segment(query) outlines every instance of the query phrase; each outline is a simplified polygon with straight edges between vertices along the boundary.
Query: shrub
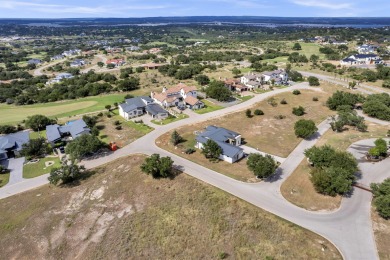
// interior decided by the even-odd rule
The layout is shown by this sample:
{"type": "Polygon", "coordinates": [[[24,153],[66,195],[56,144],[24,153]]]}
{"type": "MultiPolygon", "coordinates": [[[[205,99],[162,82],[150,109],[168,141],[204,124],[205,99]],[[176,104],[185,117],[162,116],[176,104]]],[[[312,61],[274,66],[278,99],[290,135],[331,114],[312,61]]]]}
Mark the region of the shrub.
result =
{"type": "Polygon", "coordinates": [[[118,126],[119,125],[121,124],[119,120],[115,120],[117,121],[114,121],[114,125],[118,126]]]}
{"type": "Polygon", "coordinates": [[[384,183],[378,184],[372,183],[371,186],[374,196],[374,200],[373,202],[380,216],[386,219],[390,219],[390,177],[383,182],[384,183]]]}
{"type": "Polygon", "coordinates": [[[309,76],[308,78],[309,86],[318,86],[320,85],[319,80],[318,78],[313,76],[309,76]]]}
{"type": "Polygon", "coordinates": [[[305,109],[301,106],[297,107],[294,107],[292,111],[293,114],[297,116],[301,116],[305,114],[305,109]]]}
{"type": "Polygon", "coordinates": [[[193,148],[189,148],[185,150],[186,155],[187,154],[191,154],[195,153],[196,150],[193,148]]]}
{"type": "Polygon", "coordinates": [[[297,121],[294,126],[295,134],[297,137],[306,138],[314,134],[318,129],[315,124],[314,121],[310,120],[300,119],[302,120],[297,121]]]}
{"type": "Polygon", "coordinates": [[[254,112],[255,115],[264,115],[264,112],[262,110],[258,109],[257,108],[254,112]]]}
{"type": "Polygon", "coordinates": [[[316,102],[317,101],[320,99],[317,97],[313,97],[312,100],[316,102]]]}
{"type": "Polygon", "coordinates": [[[278,120],[284,119],[287,117],[283,115],[277,115],[273,117],[276,119],[280,119],[278,120]]]}
{"type": "Polygon", "coordinates": [[[277,168],[277,164],[275,160],[269,155],[265,155],[265,156],[255,153],[257,154],[250,154],[247,161],[247,165],[250,170],[259,178],[266,178],[274,174],[277,168]]]}
{"type": "Polygon", "coordinates": [[[252,113],[250,109],[247,109],[245,113],[246,115],[246,117],[251,118],[252,117],[252,113]]]}
{"type": "Polygon", "coordinates": [[[122,130],[122,126],[120,125],[118,125],[114,128],[117,130],[122,130]]]}
{"type": "Polygon", "coordinates": [[[287,104],[287,101],[284,99],[283,98],[280,102],[280,104],[287,104]]]}
{"type": "Polygon", "coordinates": [[[295,90],[291,93],[295,95],[300,95],[301,94],[300,90],[295,90]]]}

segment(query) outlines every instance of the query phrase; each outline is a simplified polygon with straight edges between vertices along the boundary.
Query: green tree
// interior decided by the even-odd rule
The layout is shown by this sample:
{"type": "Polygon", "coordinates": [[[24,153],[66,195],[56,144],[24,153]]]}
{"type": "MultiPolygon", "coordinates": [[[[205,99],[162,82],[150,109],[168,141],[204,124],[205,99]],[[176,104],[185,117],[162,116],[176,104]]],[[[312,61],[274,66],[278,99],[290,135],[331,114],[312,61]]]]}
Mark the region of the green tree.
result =
{"type": "Polygon", "coordinates": [[[246,115],[246,117],[251,118],[252,117],[252,113],[250,109],[247,109],[245,113],[246,115]]]}
{"type": "Polygon", "coordinates": [[[232,94],[230,90],[225,87],[224,82],[220,81],[212,81],[206,89],[205,91],[207,95],[208,96],[215,99],[219,101],[229,101],[232,96],[232,94]]]}
{"type": "Polygon", "coordinates": [[[328,107],[332,110],[337,110],[338,107],[343,105],[347,105],[348,106],[352,109],[356,103],[364,102],[365,98],[361,95],[342,91],[337,91],[330,97],[329,97],[326,103],[328,107]]]}
{"type": "Polygon", "coordinates": [[[247,165],[250,170],[259,178],[263,179],[268,177],[275,173],[276,170],[278,166],[277,165],[276,161],[270,155],[266,155],[264,156],[260,154],[250,154],[247,161],[247,165]]]}
{"type": "Polygon", "coordinates": [[[219,160],[219,156],[222,154],[222,150],[220,146],[214,141],[210,139],[205,143],[203,145],[202,150],[202,154],[211,161],[217,161],[219,160]]]}
{"type": "Polygon", "coordinates": [[[388,219],[390,218],[390,177],[380,184],[371,183],[371,188],[373,192],[374,196],[373,204],[375,205],[376,209],[381,217],[388,219]]]}
{"type": "Polygon", "coordinates": [[[84,115],[82,118],[83,120],[89,128],[93,128],[96,125],[97,121],[97,117],[95,116],[90,116],[84,115]]]}
{"type": "Polygon", "coordinates": [[[98,64],[97,65],[101,68],[104,66],[104,63],[100,61],[96,63],[98,64]]]}
{"type": "Polygon", "coordinates": [[[32,139],[27,143],[22,145],[21,155],[25,156],[29,158],[38,158],[46,156],[44,155],[48,153],[49,153],[50,149],[44,138],[40,138],[36,139],[32,139]]]}
{"type": "Polygon", "coordinates": [[[178,144],[181,142],[182,142],[183,138],[180,135],[175,129],[174,131],[171,135],[171,143],[176,146],[178,144]]]}
{"type": "Polygon", "coordinates": [[[32,115],[34,116],[27,117],[26,122],[25,120],[26,127],[30,128],[35,131],[42,130],[44,130],[45,129],[47,125],[55,124],[57,120],[51,119],[43,115],[32,115]]]}
{"type": "Polygon", "coordinates": [[[52,169],[48,178],[50,184],[56,185],[60,183],[61,184],[65,184],[70,183],[80,178],[86,171],[84,166],[81,166],[77,165],[76,161],[72,160],[69,161],[65,159],[62,163],[61,167],[52,169]]]}
{"type": "Polygon", "coordinates": [[[173,171],[173,160],[169,157],[162,157],[161,158],[159,154],[152,154],[151,156],[146,158],[144,162],[141,166],[141,170],[147,174],[153,176],[153,178],[166,178],[172,175],[173,171]]]}
{"type": "Polygon", "coordinates": [[[297,107],[294,107],[292,111],[293,114],[297,116],[301,116],[305,114],[305,109],[301,106],[297,107]]]}
{"type": "Polygon", "coordinates": [[[111,109],[111,105],[106,105],[105,108],[106,109],[107,109],[109,113],[111,109]]]}
{"type": "Polygon", "coordinates": [[[318,60],[319,60],[319,56],[314,54],[312,54],[309,59],[311,63],[312,61],[313,65],[317,64],[318,60]]]}
{"type": "Polygon", "coordinates": [[[81,159],[86,156],[92,154],[96,152],[103,147],[103,143],[96,136],[92,135],[85,134],[78,137],[66,146],[66,150],[65,148],[66,153],[70,155],[71,159],[81,159]]]}
{"type": "Polygon", "coordinates": [[[301,43],[294,43],[293,47],[291,48],[294,50],[301,50],[302,48],[300,44],[301,43]]]}
{"type": "Polygon", "coordinates": [[[239,68],[234,67],[232,70],[233,75],[236,77],[241,74],[241,70],[237,69],[239,68]]]}
{"type": "Polygon", "coordinates": [[[320,84],[319,80],[318,78],[313,76],[309,76],[308,79],[309,85],[312,86],[319,86],[320,84]]]}
{"type": "Polygon", "coordinates": [[[257,108],[254,112],[255,115],[264,115],[264,112],[262,110],[258,109],[257,108]]]}
{"type": "Polygon", "coordinates": [[[297,121],[294,126],[295,134],[296,136],[301,138],[305,138],[309,137],[315,133],[318,129],[315,124],[314,121],[310,120],[300,119],[302,120],[297,121]]]}
{"type": "Polygon", "coordinates": [[[317,192],[325,195],[334,196],[338,194],[342,195],[348,193],[351,189],[353,183],[355,179],[354,175],[348,171],[340,167],[331,167],[323,169],[317,169],[312,172],[311,180],[317,192]]]}
{"type": "Polygon", "coordinates": [[[198,83],[199,84],[203,86],[203,85],[207,85],[210,81],[209,77],[205,75],[201,74],[202,75],[197,75],[195,78],[195,79],[198,83]]]}

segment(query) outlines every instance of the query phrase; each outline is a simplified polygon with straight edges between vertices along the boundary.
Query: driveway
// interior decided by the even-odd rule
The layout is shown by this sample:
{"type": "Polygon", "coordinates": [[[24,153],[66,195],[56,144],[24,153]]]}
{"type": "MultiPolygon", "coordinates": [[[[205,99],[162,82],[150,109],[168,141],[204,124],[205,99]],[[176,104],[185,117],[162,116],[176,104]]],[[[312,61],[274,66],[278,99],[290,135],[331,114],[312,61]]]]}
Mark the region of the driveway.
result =
{"type": "Polygon", "coordinates": [[[7,161],[6,160],[7,167],[10,171],[10,178],[8,183],[6,186],[12,185],[23,181],[23,164],[24,166],[25,158],[23,157],[21,158],[12,158],[7,161]]]}
{"type": "Polygon", "coordinates": [[[244,151],[247,154],[255,153],[262,154],[263,156],[267,155],[271,155],[274,159],[280,163],[282,163],[287,159],[275,155],[269,154],[266,153],[254,148],[245,145],[241,145],[243,146],[240,146],[244,151]]]}

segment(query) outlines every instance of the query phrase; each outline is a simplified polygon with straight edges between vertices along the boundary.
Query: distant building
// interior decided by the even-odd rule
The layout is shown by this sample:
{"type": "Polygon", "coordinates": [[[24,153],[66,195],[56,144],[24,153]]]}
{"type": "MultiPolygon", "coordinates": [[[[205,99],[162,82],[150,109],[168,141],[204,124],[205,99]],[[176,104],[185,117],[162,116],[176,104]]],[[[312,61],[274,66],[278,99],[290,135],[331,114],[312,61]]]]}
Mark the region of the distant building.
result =
{"type": "Polygon", "coordinates": [[[116,67],[123,66],[126,62],[122,59],[109,59],[111,60],[107,60],[106,63],[107,65],[112,64],[116,66],[116,67]]]}
{"type": "Polygon", "coordinates": [[[50,125],[46,126],[46,135],[48,142],[53,143],[63,140],[63,138],[67,138],[71,137],[71,141],[82,135],[86,134],[90,134],[90,130],[86,124],[82,119],[77,120],[68,122],[66,125],[61,126],[56,124],[54,125],[50,125]]]}
{"type": "Polygon", "coordinates": [[[81,50],[79,49],[71,49],[73,50],[65,51],[61,54],[66,57],[71,56],[79,55],[81,54],[81,50]]]}
{"type": "Polygon", "coordinates": [[[64,59],[66,57],[62,55],[57,55],[52,57],[51,56],[51,61],[64,59]]]}
{"type": "Polygon", "coordinates": [[[377,64],[381,64],[384,62],[383,61],[378,55],[372,54],[354,54],[356,55],[352,55],[340,61],[340,64],[343,65],[362,65],[377,64]]]}
{"type": "Polygon", "coordinates": [[[141,48],[137,46],[129,46],[131,47],[126,47],[126,50],[131,51],[139,51],[141,48]]]}
{"type": "Polygon", "coordinates": [[[212,140],[218,144],[223,151],[219,157],[220,159],[230,163],[233,163],[241,159],[244,155],[243,149],[239,147],[241,144],[241,135],[237,133],[227,129],[221,127],[211,126],[207,126],[204,132],[199,133],[196,137],[196,143],[195,148],[202,149],[204,144],[209,140],[212,140]]]}
{"type": "Polygon", "coordinates": [[[38,59],[30,59],[30,61],[29,59],[27,63],[29,64],[33,64],[37,65],[42,63],[42,60],[38,59]]]}
{"type": "Polygon", "coordinates": [[[19,155],[19,153],[22,149],[23,148],[23,144],[27,144],[30,140],[28,131],[24,131],[2,136],[0,136],[0,160],[9,159],[7,158],[12,158],[19,155]]]}
{"type": "Polygon", "coordinates": [[[356,48],[359,54],[371,54],[375,53],[379,46],[367,44],[362,44],[364,45],[361,45],[356,48]]]}
{"type": "Polygon", "coordinates": [[[81,59],[77,59],[75,60],[70,63],[70,67],[81,67],[85,65],[85,61],[81,59]]]}
{"type": "Polygon", "coordinates": [[[70,79],[74,77],[72,74],[68,73],[62,73],[58,74],[54,79],[48,81],[46,84],[58,83],[65,79],[70,79]]]}

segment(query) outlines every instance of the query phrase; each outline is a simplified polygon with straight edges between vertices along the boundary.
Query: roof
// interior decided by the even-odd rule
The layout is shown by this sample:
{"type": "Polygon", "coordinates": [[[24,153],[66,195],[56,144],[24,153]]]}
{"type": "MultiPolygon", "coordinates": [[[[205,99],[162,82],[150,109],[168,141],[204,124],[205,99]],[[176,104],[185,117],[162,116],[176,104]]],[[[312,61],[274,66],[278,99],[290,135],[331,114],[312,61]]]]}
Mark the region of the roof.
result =
{"type": "Polygon", "coordinates": [[[56,124],[54,125],[50,125],[46,126],[46,135],[47,139],[49,142],[53,142],[61,138],[61,135],[58,128],[60,127],[60,126],[56,124]]]}
{"type": "Polygon", "coordinates": [[[80,120],[71,121],[67,123],[67,124],[63,126],[55,125],[50,125],[46,126],[46,131],[47,138],[49,142],[53,142],[57,140],[62,137],[60,136],[63,134],[67,134],[69,133],[72,137],[74,139],[78,137],[83,134],[90,133],[90,130],[86,124],[82,119],[78,119],[80,120]]]}
{"type": "Polygon", "coordinates": [[[214,140],[215,141],[220,141],[224,142],[230,139],[234,139],[241,134],[239,134],[233,131],[220,127],[213,126],[210,126],[206,127],[205,131],[199,134],[199,136],[205,137],[205,138],[214,140]]]}
{"type": "Polygon", "coordinates": [[[252,80],[257,78],[257,75],[251,74],[252,75],[248,75],[242,76],[245,78],[249,80],[252,80]]]}
{"type": "Polygon", "coordinates": [[[350,58],[346,58],[341,61],[345,62],[354,62],[357,60],[350,58]]]}
{"type": "Polygon", "coordinates": [[[167,95],[164,93],[155,93],[153,97],[160,102],[164,102],[167,98],[167,95]]]}
{"type": "Polygon", "coordinates": [[[2,153],[6,152],[6,150],[10,149],[14,150],[19,151],[22,149],[23,144],[24,144],[28,143],[30,139],[29,136],[29,132],[27,131],[23,131],[25,132],[19,132],[7,135],[1,136],[0,137],[0,153],[2,153]]]}
{"type": "Polygon", "coordinates": [[[200,102],[200,100],[192,96],[187,96],[184,100],[187,104],[192,105],[192,106],[198,104],[196,103],[200,102]]]}
{"type": "Polygon", "coordinates": [[[158,105],[156,104],[150,104],[146,106],[146,111],[151,114],[153,115],[157,115],[163,113],[168,113],[168,112],[158,105]]]}
{"type": "Polygon", "coordinates": [[[352,55],[356,58],[374,58],[378,56],[374,54],[354,54],[356,55],[352,55]]]}
{"type": "Polygon", "coordinates": [[[144,102],[148,102],[152,103],[154,101],[150,97],[142,96],[139,97],[131,98],[132,99],[127,99],[124,101],[126,102],[119,105],[123,110],[125,112],[129,112],[138,108],[142,108],[146,107],[146,103],[144,102]]]}
{"type": "Polygon", "coordinates": [[[260,82],[251,80],[252,81],[247,82],[247,85],[258,86],[262,84],[260,82]]]}

